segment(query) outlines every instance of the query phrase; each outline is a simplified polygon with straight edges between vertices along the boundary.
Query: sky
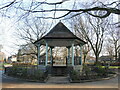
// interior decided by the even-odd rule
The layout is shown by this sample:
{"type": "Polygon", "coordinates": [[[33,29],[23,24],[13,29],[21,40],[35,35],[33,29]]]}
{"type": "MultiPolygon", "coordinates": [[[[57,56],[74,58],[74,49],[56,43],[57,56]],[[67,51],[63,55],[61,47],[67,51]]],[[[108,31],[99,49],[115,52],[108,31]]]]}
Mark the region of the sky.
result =
{"type": "MultiPolygon", "coordinates": [[[[7,57],[11,55],[16,54],[18,49],[20,48],[14,44],[17,43],[17,40],[14,36],[14,32],[16,29],[17,24],[16,23],[17,19],[15,18],[0,17],[0,23],[1,21],[0,25],[1,29],[0,27],[0,43],[3,47],[2,52],[4,52],[5,53],[7,57]]],[[[9,15],[13,16],[12,15],[14,16],[14,11],[12,8],[9,14],[9,15]]],[[[50,7],[52,6],[47,6],[47,7],[44,5],[43,4],[44,9],[48,9],[53,7],[54,6],[50,7]]],[[[66,4],[66,2],[72,2],[70,1],[72,0],[68,1],[67,0],[64,4],[66,5],[63,5],[65,8],[69,8],[66,4]]],[[[56,1],[56,0],[48,0],[46,2],[52,3],[56,1]]],[[[4,3],[9,1],[7,0],[3,0],[3,2],[0,2],[1,3],[4,3]]],[[[29,0],[24,0],[24,2],[28,3],[29,0]]],[[[37,0],[35,1],[40,1],[41,2],[45,0],[37,0]]],[[[62,0],[57,0],[57,3],[58,2],[62,0]]],[[[56,15],[56,16],[60,15],[60,13],[56,15]]],[[[52,16],[52,14],[48,14],[51,16],[52,16]]],[[[50,22],[53,20],[48,20],[50,22]]],[[[63,7],[61,6],[60,6],[61,8],[63,7]]],[[[13,0],[8,0],[11,1],[13,0]]],[[[33,14],[36,15],[38,14],[33,14]]],[[[57,21],[59,20],[54,20],[57,21]]],[[[69,3],[71,4],[73,3],[69,3]]],[[[0,4],[1,5],[3,4],[0,4]]]]}
{"type": "MultiPolygon", "coordinates": [[[[17,26],[18,26],[16,21],[19,19],[17,17],[21,14],[23,13],[21,11],[16,13],[19,13],[17,14],[13,13],[15,12],[15,9],[14,11],[12,7],[10,11],[9,9],[10,12],[8,12],[8,15],[14,16],[12,18],[6,17],[2,17],[0,14],[0,44],[3,45],[2,53],[3,52],[5,53],[7,57],[11,55],[16,54],[18,49],[20,48],[14,44],[18,43],[19,40],[16,38],[15,37],[15,33],[14,33],[16,30],[17,26]]],[[[70,1],[65,0],[67,1],[62,4],[64,5],[59,5],[59,8],[70,8],[70,9],[74,7],[70,7],[74,4],[74,0],[68,0],[70,1]]],[[[76,0],[76,2],[84,2],[82,3],[87,2],[91,2],[91,0],[76,0]]],[[[43,5],[42,7],[45,9],[49,9],[53,7],[54,6],[49,6],[43,5]]],[[[62,0],[47,0],[45,1],[48,2],[52,3],[57,1],[58,2],[62,0]]],[[[27,8],[28,3],[29,5],[28,1],[30,0],[24,0],[22,1],[26,2],[25,5],[27,8]]],[[[0,6],[1,4],[2,3],[10,1],[14,1],[12,0],[3,0],[3,2],[0,2],[0,6]]],[[[61,12],[62,13],[56,13],[56,16],[59,16],[65,13],[61,12]]],[[[53,16],[53,14],[47,13],[49,14],[44,14],[48,16],[53,16]]],[[[50,20],[51,19],[47,20],[50,24],[53,20],[52,19],[50,20]]],[[[38,1],[41,2],[46,0],[44,0],[36,0],[34,1],[38,1]]],[[[56,23],[60,20],[54,20],[54,23],[56,23]]],[[[106,0],[100,0],[103,2],[108,1],[106,0]]],[[[110,1],[114,1],[112,0],[107,0],[110,1]]],[[[40,15],[38,14],[33,14],[36,15],[40,15]]],[[[22,40],[21,43],[23,43],[22,40]]]]}
{"type": "Polygon", "coordinates": [[[1,26],[0,31],[0,43],[3,47],[2,52],[3,52],[7,55],[6,56],[12,55],[10,54],[16,53],[16,50],[14,46],[15,46],[13,42],[15,41],[15,40],[12,35],[13,35],[13,34],[15,30],[15,28],[13,24],[13,23],[14,22],[9,19],[5,18],[1,18],[2,20],[1,24],[0,22],[0,28],[1,26]]]}

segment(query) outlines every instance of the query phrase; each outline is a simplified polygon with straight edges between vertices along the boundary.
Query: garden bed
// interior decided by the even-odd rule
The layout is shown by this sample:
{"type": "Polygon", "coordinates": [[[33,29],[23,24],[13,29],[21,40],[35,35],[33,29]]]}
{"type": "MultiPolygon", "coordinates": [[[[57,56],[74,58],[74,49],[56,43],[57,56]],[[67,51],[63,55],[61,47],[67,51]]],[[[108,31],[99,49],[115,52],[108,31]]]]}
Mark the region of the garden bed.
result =
{"type": "Polygon", "coordinates": [[[69,79],[70,83],[78,83],[91,82],[95,81],[108,80],[117,76],[117,74],[111,74],[107,77],[99,77],[88,79],[86,78],[85,80],[85,78],[77,80],[78,79],[74,80],[69,76],[69,79]]]}
{"type": "Polygon", "coordinates": [[[116,75],[115,70],[112,70],[107,67],[104,68],[100,66],[96,66],[92,67],[84,66],[83,70],[81,71],[83,72],[72,70],[74,71],[71,71],[69,75],[69,79],[71,83],[76,83],[89,82],[93,81],[104,80],[112,78],[116,76],[117,74],[116,75]]]}
{"type": "Polygon", "coordinates": [[[5,73],[6,75],[20,79],[26,80],[29,81],[43,82],[45,82],[48,76],[48,75],[47,71],[42,71],[36,67],[29,67],[31,66],[27,67],[20,67],[16,66],[18,67],[14,66],[13,67],[9,67],[5,68],[5,73]]]}
{"type": "MultiPolygon", "coordinates": [[[[73,70],[72,72],[72,69],[70,73],[69,74],[69,79],[71,83],[78,83],[89,82],[101,80],[104,80],[112,78],[116,76],[116,73],[114,71],[116,70],[106,67],[103,68],[102,66],[91,66],[93,67],[84,66],[84,70],[83,68],[82,72],[73,70]]],[[[37,82],[46,82],[48,78],[48,72],[47,70],[43,70],[43,71],[37,68],[37,66],[20,66],[22,65],[18,66],[19,65],[11,67],[6,67],[5,70],[5,74],[12,77],[28,81],[37,82]]]]}

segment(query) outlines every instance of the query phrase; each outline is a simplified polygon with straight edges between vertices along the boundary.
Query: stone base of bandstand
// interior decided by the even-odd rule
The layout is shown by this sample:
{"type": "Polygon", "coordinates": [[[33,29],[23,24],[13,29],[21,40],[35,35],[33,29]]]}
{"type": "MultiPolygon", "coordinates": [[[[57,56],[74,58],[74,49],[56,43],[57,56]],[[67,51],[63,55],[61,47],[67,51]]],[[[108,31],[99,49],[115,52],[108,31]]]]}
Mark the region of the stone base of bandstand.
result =
{"type": "Polygon", "coordinates": [[[76,65],[74,66],[73,67],[73,68],[75,71],[82,72],[83,66],[81,65],[76,65]]]}

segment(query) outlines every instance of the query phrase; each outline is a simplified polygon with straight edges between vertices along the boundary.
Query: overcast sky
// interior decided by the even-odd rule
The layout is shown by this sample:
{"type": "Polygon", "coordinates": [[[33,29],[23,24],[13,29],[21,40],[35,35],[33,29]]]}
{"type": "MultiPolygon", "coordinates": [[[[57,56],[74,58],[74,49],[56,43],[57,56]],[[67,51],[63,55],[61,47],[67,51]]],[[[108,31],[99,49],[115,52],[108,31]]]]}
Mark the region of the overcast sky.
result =
{"type": "MultiPolygon", "coordinates": [[[[20,13],[17,15],[16,15],[14,10],[12,8],[9,13],[8,11],[8,14],[11,14],[11,17],[12,15],[16,17],[13,18],[13,16],[12,18],[0,17],[0,44],[4,45],[3,46],[3,47],[2,51],[7,55],[5,56],[9,56],[13,54],[17,53],[17,51],[19,47],[18,47],[14,44],[18,42],[15,37],[14,35],[14,31],[16,30],[17,25],[16,20],[17,22],[17,16],[20,16],[18,15],[22,13],[21,12],[17,12],[20,13]]],[[[67,1],[61,5],[57,6],[60,8],[67,8],[71,9],[73,8],[74,0],[70,0],[68,1],[67,1]]],[[[85,3],[85,2],[89,2],[90,4],[91,0],[75,0],[80,3],[81,3],[81,5],[85,3]]],[[[44,5],[42,7],[45,9],[49,9],[54,7],[52,6],[44,5]]],[[[52,3],[57,1],[58,2],[62,0],[47,0],[45,1],[48,2],[52,3]]],[[[12,0],[2,0],[2,2],[0,2],[0,5],[6,1],[6,2],[10,1],[14,1],[12,0]]],[[[27,3],[24,4],[24,6],[26,6],[30,3],[28,3],[29,0],[22,0],[27,3]]],[[[103,2],[104,2],[104,3],[108,1],[111,2],[114,0],[99,0],[103,2]]],[[[61,13],[56,13],[56,16],[62,15],[63,13],[63,12],[61,13]]],[[[49,14],[51,13],[45,15],[49,16],[53,16],[53,14],[49,14]]],[[[36,1],[40,1],[41,2],[46,0],[44,0],[34,0],[36,1]]],[[[50,24],[52,20],[48,20],[48,21],[50,24]]],[[[56,20],[56,24],[58,21],[60,20],[56,20]]],[[[33,15],[37,15],[39,14],[35,14],[33,15]]],[[[78,6],[81,7],[82,9],[82,6],[78,6]]]]}

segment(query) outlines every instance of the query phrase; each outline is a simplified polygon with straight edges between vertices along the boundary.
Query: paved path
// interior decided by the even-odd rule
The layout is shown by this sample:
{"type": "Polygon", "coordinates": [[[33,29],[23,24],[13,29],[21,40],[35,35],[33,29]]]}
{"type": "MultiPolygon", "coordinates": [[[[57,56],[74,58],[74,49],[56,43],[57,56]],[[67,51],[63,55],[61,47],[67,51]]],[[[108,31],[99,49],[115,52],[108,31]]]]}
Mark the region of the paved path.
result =
{"type": "Polygon", "coordinates": [[[43,83],[33,82],[29,82],[16,79],[12,78],[5,77],[3,74],[2,81],[2,87],[5,88],[118,88],[118,76],[109,80],[97,81],[93,82],[79,83],[69,83],[61,84],[49,83],[50,81],[47,83],[43,83]]]}
{"type": "Polygon", "coordinates": [[[58,76],[54,77],[56,76],[52,77],[50,76],[48,80],[47,79],[47,83],[62,84],[66,84],[69,83],[69,78],[66,76],[67,77],[63,76],[58,76]]]}

